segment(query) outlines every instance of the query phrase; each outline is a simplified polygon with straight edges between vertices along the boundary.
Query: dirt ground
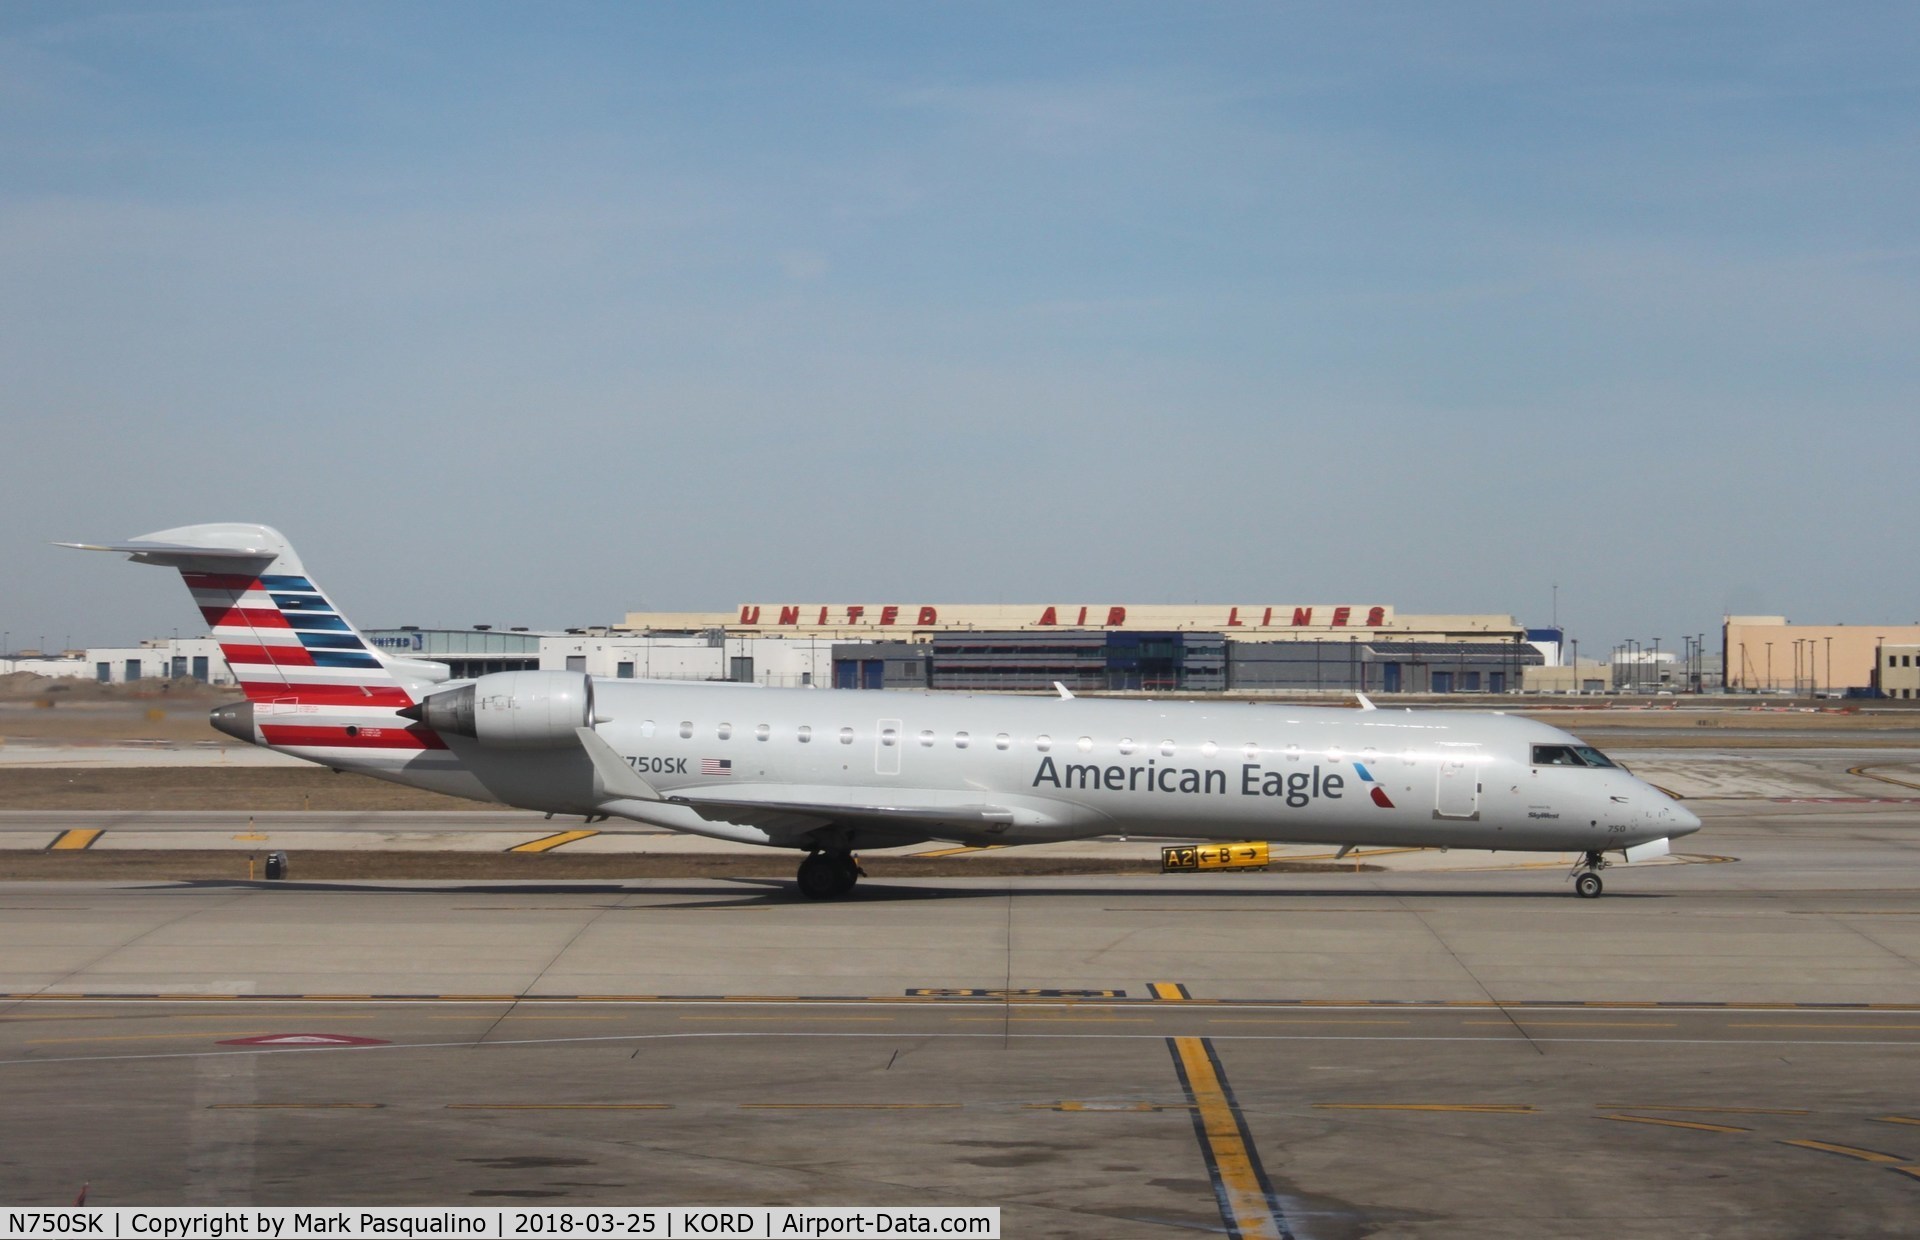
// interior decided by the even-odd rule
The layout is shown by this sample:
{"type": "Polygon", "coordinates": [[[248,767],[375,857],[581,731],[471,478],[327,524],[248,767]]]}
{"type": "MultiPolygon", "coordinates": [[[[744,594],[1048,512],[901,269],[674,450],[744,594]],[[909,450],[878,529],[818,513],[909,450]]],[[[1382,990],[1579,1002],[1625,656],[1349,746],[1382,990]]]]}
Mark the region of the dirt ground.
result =
{"type": "Polygon", "coordinates": [[[321,767],[114,767],[90,768],[0,768],[0,810],[228,810],[270,812],[307,811],[473,811],[490,806],[349,773],[337,774],[321,767]]]}

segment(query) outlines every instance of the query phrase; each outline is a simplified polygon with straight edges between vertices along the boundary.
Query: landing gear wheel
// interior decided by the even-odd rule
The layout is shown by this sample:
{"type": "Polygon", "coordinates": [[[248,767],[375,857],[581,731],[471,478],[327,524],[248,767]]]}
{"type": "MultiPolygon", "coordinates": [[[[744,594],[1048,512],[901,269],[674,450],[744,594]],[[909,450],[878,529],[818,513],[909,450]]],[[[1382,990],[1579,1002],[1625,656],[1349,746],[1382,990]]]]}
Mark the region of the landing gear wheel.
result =
{"type": "Polygon", "coordinates": [[[850,852],[833,853],[812,853],[800,864],[797,874],[797,882],[800,892],[809,899],[822,900],[843,898],[852,892],[862,872],[850,852]]]}
{"type": "Polygon", "coordinates": [[[1604,889],[1604,885],[1599,875],[1599,871],[1608,867],[1610,863],[1603,852],[1596,850],[1588,850],[1574,867],[1570,875],[1574,883],[1575,893],[1580,898],[1591,899],[1599,897],[1604,889]]]}

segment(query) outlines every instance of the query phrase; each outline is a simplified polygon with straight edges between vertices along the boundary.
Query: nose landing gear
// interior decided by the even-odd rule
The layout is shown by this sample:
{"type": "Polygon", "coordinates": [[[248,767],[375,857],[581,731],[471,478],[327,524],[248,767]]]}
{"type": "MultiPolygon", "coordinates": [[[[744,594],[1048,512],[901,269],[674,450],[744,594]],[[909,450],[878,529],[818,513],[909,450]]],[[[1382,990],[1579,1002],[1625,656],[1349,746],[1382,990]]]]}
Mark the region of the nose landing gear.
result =
{"type": "Polygon", "coordinates": [[[850,895],[863,872],[850,850],[812,852],[798,867],[797,884],[802,895],[815,900],[838,899],[850,895]]]}
{"type": "Polygon", "coordinates": [[[1599,898],[1605,887],[1598,873],[1612,864],[1599,850],[1587,851],[1570,873],[1576,896],[1588,899],[1599,898]]]}

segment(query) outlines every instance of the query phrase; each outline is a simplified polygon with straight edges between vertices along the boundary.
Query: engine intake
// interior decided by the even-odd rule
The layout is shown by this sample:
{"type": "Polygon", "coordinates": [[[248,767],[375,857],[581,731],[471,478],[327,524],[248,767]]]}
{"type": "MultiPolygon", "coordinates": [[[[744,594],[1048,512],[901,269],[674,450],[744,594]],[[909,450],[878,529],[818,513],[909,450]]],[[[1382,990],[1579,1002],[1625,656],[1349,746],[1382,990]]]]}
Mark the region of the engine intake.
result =
{"type": "Polygon", "coordinates": [[[488,674],[467,685],[431,695],[400,714],[417,719],[437,732],[471,738],[484,745],[507,748],[555,747],[577,743],[576,729],[594,724],[592,678],[581,672],[518,671],[488,674]]]}

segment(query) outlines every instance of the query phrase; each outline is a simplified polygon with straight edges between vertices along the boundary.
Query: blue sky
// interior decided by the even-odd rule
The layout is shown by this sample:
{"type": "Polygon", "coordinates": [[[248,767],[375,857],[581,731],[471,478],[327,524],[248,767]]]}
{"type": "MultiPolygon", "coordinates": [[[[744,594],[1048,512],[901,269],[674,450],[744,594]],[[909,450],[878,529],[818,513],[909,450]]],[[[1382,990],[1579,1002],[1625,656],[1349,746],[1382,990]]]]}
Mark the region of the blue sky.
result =
{"type": "Polygon", "coordinates": [[[1711,630],[1724,610],[1865,623],[1920,621],[1909,553],[1920,468],[1920,7],[1900,4],[233,4],[167,3],[0,6],[0,626],[27,641],[122,642],[195,624],[176,581],[45,545],[221,519],[276,524],[360,623],[560,625],[615,621],[628,609],[722,609],[747,600],[1388,603],[1410,612],[1509,612],[1542,625],[1553,601],[1586,650],[1711,630]]]}

